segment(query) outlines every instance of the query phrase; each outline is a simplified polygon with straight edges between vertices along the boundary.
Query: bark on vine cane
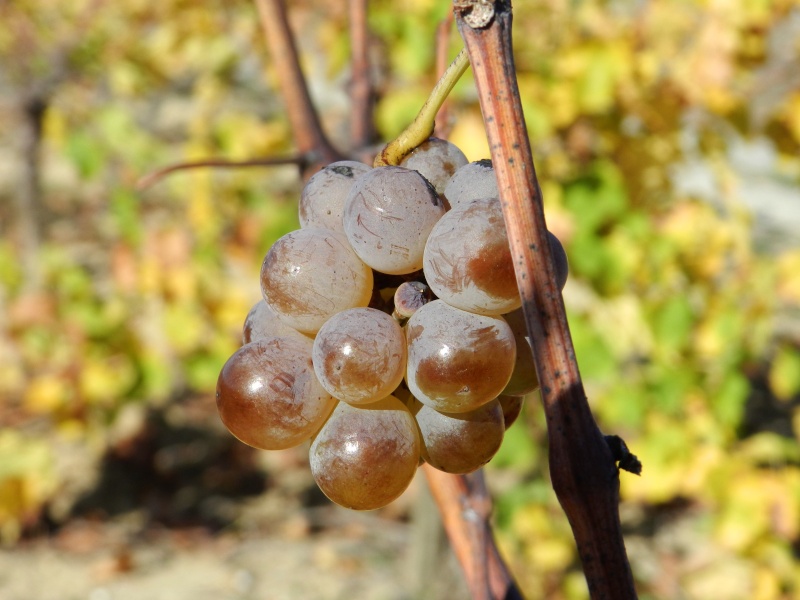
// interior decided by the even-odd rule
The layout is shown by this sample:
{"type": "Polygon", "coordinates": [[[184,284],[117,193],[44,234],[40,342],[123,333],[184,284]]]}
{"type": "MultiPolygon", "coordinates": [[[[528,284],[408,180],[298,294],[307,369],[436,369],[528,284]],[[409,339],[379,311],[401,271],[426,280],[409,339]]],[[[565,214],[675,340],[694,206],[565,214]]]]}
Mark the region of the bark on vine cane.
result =
{"type": "Polygon", "coordinates": [[[432,494],[440,510],[444,526],[454,552],[464,572],[473,600],[524,600],[522,595],[498,550],[493,535],[490,522],[492,503],[484,481],[482,469],[467,475],[451,475],[424,464],[423,468],[432,494]]]}
{"type": "Polygon", "coordinates": [[[255,0],[259,16],[272,61],[278,73],[280,89],[291,125],[298,152],[305,157],[302,173],[305,180],[322,167],[345,157],[328,141],[324,133],[317,113],[313,106],[305,79],[301,70],[297,51],[282,0],[255,0]]]}
{"type": "Polygon", "coordinates": [[[555,283],[540,189],[535,173],[516,80],[511,40],[511,7],[508,1],[472,0],[453,0],[457,24],[469,52],[496,174],[524,311],[534,353],[548,427],[550,469],[553,488],[570,522],[592,598],[615,600],[637,598],[622,536],[618,515],[619,487],[618,472],[612,452],[592,416],[581,381],[561,295],[555,283]]]}

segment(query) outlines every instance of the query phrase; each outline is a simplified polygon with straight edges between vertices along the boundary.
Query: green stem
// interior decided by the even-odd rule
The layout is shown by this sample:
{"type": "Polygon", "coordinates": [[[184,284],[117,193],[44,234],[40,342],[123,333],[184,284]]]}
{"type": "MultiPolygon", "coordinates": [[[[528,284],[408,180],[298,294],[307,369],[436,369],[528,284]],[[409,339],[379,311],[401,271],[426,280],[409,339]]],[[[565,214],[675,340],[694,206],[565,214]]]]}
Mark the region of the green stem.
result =
{"type": "Polygon", "coordinates": [[[434,130],[435,117],[443,103],[457,82],[466,70],[469,60],[466,49],[462,49],[439,80],[415,119],[397,138],[387,144],[374,160],[374,167],[398,165],[407,154],[431,136],[434,130]]]}

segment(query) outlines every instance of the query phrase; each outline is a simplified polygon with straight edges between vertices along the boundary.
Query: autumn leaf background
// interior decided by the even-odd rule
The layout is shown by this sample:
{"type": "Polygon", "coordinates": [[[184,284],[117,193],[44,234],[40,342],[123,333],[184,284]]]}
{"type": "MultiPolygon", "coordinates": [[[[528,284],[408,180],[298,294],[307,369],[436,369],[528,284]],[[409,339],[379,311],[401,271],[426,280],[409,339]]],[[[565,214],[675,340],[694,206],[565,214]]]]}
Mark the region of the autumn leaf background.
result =
{"type": "MultiPolygon", "coordinates": [[[[296,227],[300,182],[294,167],[185,171],[140,192],[138,178],[166,164],[215,156],[233,159],[291,155],[293,142],[252,3],[22,0],[0,5],[0,418],[0,538],[6,554],[33,551],[42,540],[71,539],[67,534],[135,518],[123,545],[136,557],[138,535],[155,527],[208,532],[205,541],[276,534],[246,527],[253,506],[270,506],[269,523],[294,522],[311,547],[321,534],[307,517],[326,503],[315,496],[302,449],[265,457],[233,441],[215,419],[213,393],[219,368],[239,344],[243,317],[259,297],[258,268],[271,242],[296,227]]],[[[533,0],[514,3],[514,38],[520,88],[550,229],[564,242],[572,272],[564,294],[579,363],[593,411],[603,432],[621,435],[645,465],[642,478],[623,474],[621,516],[641,598],[790,599],[800,594],[800,152],[800,4],[795,0],[661,0],[605,2],[600,0],[533,0]]],[[[547,479],[545,419],[534,395],[486,472],[496,500],[497,535],[523,590],[532,598],[585,598],[587,593],[569,529],[547,479]]],[[[388,141],[411,121],[435,81],[435,28],[450,8],[448,1],[372,2],[370,13],[378,131],[388,141]]],[[[345,3],[291,2],[290,13],[311,90],[331,139],[347,151],[349,43],[345,3]]],[[[469,72],[453,91],[448,135],[473,161],[489,155],[474,86],[469,72]]],[[[420,485],[376,518],[406,524],[420,485]]],[[[114,550],[113,578],[135,577],[139,563],[114,550]]],[[[394,598],[418,597],[402,587],[394,598]]]]}

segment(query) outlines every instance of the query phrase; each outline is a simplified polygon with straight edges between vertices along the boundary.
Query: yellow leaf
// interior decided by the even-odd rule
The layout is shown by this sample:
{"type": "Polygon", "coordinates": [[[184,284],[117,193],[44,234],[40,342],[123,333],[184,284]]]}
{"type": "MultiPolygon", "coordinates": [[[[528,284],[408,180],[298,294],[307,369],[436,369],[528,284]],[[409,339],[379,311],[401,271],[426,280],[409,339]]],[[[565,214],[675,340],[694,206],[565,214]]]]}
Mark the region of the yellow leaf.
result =
{"type": "Polygon", "coordinates": [[[34,413],[43,414],[52,413],[62,407],[69,397],[69,391],[67,383],[60,377],[51,374],[49,375],[42,375],[34,379],[30,384],[24,395],[24,403],[26,408],[34,413]]]}

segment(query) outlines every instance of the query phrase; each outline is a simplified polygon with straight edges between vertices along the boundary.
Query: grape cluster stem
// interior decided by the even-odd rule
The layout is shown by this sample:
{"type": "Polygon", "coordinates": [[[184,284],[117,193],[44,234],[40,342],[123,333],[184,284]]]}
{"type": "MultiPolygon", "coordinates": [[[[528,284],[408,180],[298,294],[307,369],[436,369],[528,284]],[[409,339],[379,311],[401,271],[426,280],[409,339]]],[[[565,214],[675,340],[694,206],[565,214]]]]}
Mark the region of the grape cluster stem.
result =
{"type": "Polygon", "coordinates": [[[517,84],[512,50],[510,1],[494,2],[492,18],[474,27],[469,24],[474,10],[485,11],[487,1],[454,0],[457,26],[465,43],[473,70],[495,170],[519,288],[536,364],[544,409],[548,426],[550,471],[553,488],[570,522],[592,599],[626,600],[637,597],[619,523],[619,473],[611,450],[595,422],[587,401],[577,364],[562,297],[555,281],[540,189],[535,172],[517,84]]]}

